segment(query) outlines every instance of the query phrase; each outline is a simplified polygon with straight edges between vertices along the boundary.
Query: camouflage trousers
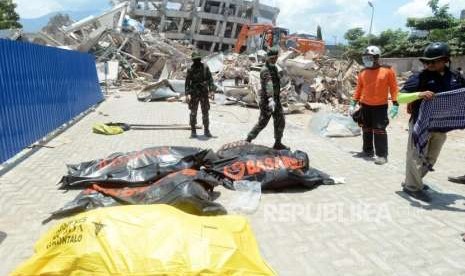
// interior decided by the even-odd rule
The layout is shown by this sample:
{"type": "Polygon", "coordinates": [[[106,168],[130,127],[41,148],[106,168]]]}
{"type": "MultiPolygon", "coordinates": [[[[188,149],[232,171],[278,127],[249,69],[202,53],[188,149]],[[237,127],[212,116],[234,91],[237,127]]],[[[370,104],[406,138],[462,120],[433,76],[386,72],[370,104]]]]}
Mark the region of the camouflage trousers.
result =
{"type": "Polygon", "coordinates": [[[190,115],[190,123],[191,129],[195,129],[197,122],[197,112],[199,104],[200,103],[202,114],[203,123],[204,129],[209,129],[209,111],[210,107],[208,95],[203,95],[199,96],[195,95],[192,95],[189,103],[190,115]]]}
{"type": "Polygon", "coordinates": [[[274,125],[274,136],[275,140],[280,141],[283,135],[284,130],[285,126],[285,119],[282,107],[278,106],[273,113],[267,108],[260,108],[260,114],[258,122],[253,128],[248,135],[248,139],[251,140],[255,139],[258,135],[267,125],[271,117],[273,117],[274,125]]]}

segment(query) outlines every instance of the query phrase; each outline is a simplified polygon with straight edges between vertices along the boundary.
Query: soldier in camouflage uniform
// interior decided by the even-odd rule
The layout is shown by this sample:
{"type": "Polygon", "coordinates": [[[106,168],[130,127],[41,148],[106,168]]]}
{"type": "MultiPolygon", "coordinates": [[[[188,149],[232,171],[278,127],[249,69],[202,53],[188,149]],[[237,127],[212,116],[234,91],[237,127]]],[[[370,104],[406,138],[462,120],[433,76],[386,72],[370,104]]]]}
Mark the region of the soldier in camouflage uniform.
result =
{"type": "Polygon", "coordinates": [[[196,129],[197,117],[197,112],[199,104],[200,103],[204,128],[204,135],[207,137],[212,137],[209,128],[209,111],[210,107],[209,100],[209,93],[215,91],[215,87],[211,73],[208,67],[201,62],[201,55],[195,51],[192,55],[192,59],[193,63],[190,69],[188,69],[185,85],[186,98],[190,111],[191,138],[197,137],[196,129]]]}
{"type": "Polygon", "coordinates": [[[280,100],[280,80],[276,64],[275,66],[278,56],[278,51],[275,49],[270,49],[267,54],[267,59],[266,63],[261,70],[260,75],[261,85],[259,109],[260,107],[260,116],[258,122],[247,136],[246,141],[250,142],[257,137],[260,132],[266,127],[272,115],[273,116],[274,124],[274,131],[275,143],[273,148],[278,150],[283,149],[289,149],[280,142],[282,138],[285,126],[285,120],[282,106],[280,100]]]}

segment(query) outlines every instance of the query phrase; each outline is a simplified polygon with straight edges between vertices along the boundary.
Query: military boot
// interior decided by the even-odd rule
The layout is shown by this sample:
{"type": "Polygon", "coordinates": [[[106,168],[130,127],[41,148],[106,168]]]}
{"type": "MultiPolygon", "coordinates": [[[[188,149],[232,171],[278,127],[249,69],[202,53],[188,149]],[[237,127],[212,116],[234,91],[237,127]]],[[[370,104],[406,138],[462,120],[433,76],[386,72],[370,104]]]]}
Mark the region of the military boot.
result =
{"type": "Polygon", "coordinates": [[[204,134],[205,136],[210,138],[213,137],[213,136],[207,127],[204,131],[204,134]]]}
{"type": "Polygon", "coordinates": [[[190,138],[196,138],[197,136],[196,130],[194,127],[192,130],[191,128],[191,133],[190,138]]]}
{"type": "Polygon", "coordinates": [[[273,149],[278,150],[289,150],[290,148],[281,143],[281,141],[280,140],[276,140],[274,145],[273,148],[273,149]]]}

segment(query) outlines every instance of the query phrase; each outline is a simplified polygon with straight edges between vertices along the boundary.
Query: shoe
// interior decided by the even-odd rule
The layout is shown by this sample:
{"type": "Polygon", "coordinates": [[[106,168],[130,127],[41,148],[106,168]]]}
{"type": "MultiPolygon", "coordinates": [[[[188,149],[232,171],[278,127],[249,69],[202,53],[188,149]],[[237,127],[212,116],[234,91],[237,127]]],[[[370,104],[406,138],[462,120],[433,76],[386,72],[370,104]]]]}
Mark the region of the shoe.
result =
{"type": "Polygon", "coordinates": [[[424,192],[424,190],[417,191],[413,191],[406,189],[408,188],[403,188],[403,192],[412,197],[421,201],[426,202],[431,202],[431,198],[428,194],[424,192]]]}
{"type": "Polygon", "coordinates": [[[196,130],[192,130],[191,133],[190,138],[196,138],[197,136],[196,130]]]}
{"type": "MultiPolygon", "coordinates": [[[[431,187],[429,185],[425,184],[423,184],[422,190],[425,191],[431,190],[431,187]]],[[[401,185],[404,189],[405,188],[405,184],[403,181],[401,185]]]]}
{"type": "Polygon", "coordinates": [[[213,136],[207,128],[204,132],[204,136],[211,138],[213,137],[213,136]]]}
{"type": "Polygon", "coordinates": [[[451,183],[452,182],[460,184],[465,184],[465,175],[461,176],[455,177],[448,177],[448,179],[451,183]]]}
{"type": "Polygon", "coordinates": [[[273,145],[273,149],[278,150],[287,150],[291,149],[280,142],[275,142],[274,147],[273,145]]]}
{"type": "Polygon", "coordinates": [[[353,156],[353,157],[358,158],[373,158],[374,156],[374,154],[372,153],[368,153],[363,151],[358,153],[354,155],[353,156]]]}
{"type": "Polygon", "coordinates": [[[248,136],[245,140],[246,142],[251,143],[252,141],[253,140],[249,137],[248,136]]]}
{"type": "Polygon", "coordinates": [[[387,163],[388,161],[386,157],[377,157],[375,161],[373,162],[378,165],[383,165],[387,163]]]}

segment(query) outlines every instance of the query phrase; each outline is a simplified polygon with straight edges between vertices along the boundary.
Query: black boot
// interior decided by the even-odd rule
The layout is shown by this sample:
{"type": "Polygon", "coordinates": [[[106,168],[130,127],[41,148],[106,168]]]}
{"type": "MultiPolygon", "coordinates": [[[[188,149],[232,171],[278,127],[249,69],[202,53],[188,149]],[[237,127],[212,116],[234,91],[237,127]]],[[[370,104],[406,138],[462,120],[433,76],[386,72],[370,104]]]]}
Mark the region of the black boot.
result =
{"type": "Polygon", "coordinates": [[[191,133],[190,138],[196,138],[197,136],[196,130],[194,127],[192,130],[191,128],[191,133]]]}
{"type": "Polygon", "coordinates": [[[465,184],[465,175],[461,176],[455,177],[448,177],[448,179],[451,183],[452,182],[460,184],[465,184]]]}
{"type": "Polygon", "coordinates": [[[209,130],[210,129],[205,129],[204,131],[204,135],[209,138],[213,137],[213,136],[209,130]]]}
{"type": "Polygon", "coordinates": [[[290,148],[281,143],[281,141],[280,140],[276,140],[274,145],[273,148],[273,149],[278,150],[289,150],[290,148]]]}

